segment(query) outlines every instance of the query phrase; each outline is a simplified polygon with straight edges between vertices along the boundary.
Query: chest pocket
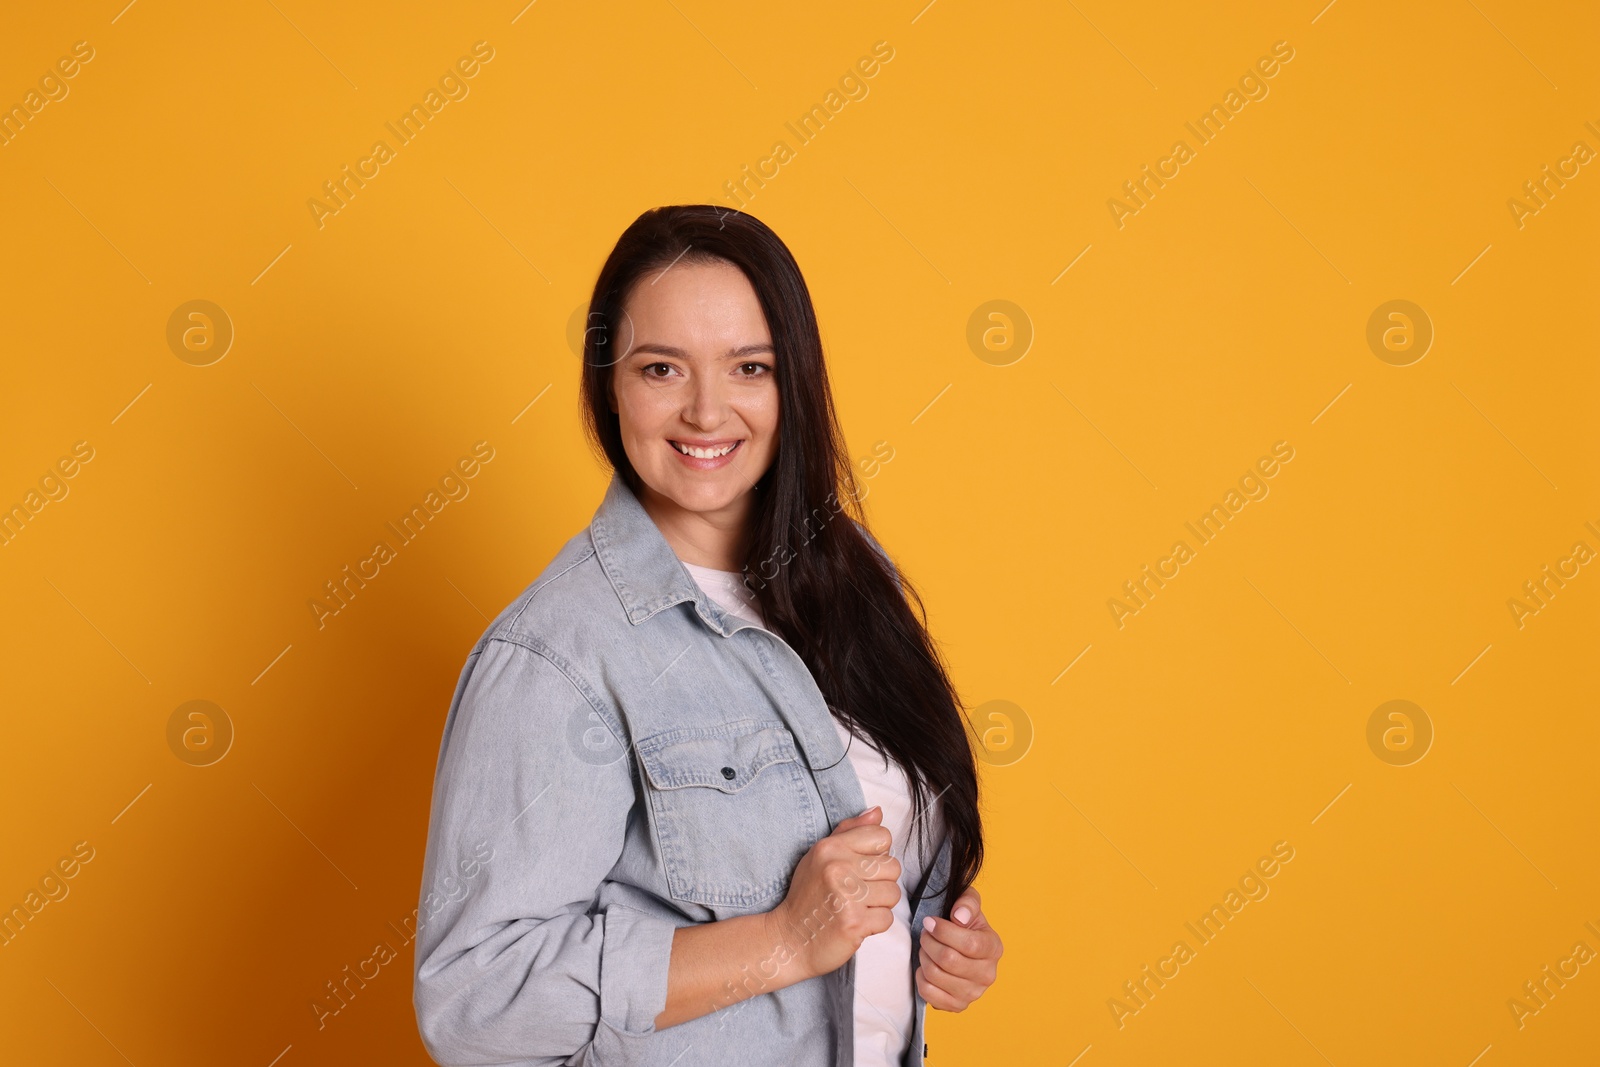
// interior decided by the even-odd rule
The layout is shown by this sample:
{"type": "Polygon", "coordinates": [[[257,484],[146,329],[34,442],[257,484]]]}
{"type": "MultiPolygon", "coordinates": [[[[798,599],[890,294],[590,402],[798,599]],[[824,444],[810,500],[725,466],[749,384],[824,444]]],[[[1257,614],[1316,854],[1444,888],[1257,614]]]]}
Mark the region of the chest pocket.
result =
{"type": "Polygon", "coordinates": [[[741,720],[716,726],[677,728],[639,740],[635,748],[646,776],[669,892],[677,898],[702,904],[753,908],[774,905],[782,899],[795,866],[820,835],[817,803],[791,732],[778,721],[741,720]]]}

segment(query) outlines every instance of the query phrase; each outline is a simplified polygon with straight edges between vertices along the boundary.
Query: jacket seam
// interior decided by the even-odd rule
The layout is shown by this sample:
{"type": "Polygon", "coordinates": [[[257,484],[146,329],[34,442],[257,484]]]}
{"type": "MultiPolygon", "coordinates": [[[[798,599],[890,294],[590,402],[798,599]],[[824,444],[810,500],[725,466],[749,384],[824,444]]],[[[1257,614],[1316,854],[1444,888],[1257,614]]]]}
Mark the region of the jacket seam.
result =
{"type": "Polygon", "coordinates": [[[625,730],[619,718],[608,703],[601,701],[587,681],[565,657],[536,637],[518,633],[497,635],[488,639],[524,649],[549,663],[590,706],[599,716],[628,757],[630,764],[634,761],[634,755],[625,730]]]}
{"type": "Polygon", "coordinates": [[[597,555],[592,542],[586,552],[560,571],[536,582],[515,614],[506,623],[506,628],[514,628],[520,621],[522,616],[533,601],[545,588],[588,560],[597,555]]]}

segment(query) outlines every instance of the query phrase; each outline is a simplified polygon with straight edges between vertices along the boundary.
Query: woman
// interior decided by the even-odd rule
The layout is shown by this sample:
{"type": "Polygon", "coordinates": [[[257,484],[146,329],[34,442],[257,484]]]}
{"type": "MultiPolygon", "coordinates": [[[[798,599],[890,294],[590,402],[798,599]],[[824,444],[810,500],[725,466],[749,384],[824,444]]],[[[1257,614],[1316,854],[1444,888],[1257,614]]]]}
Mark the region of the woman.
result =
{"type": "Polygon", "coordinates": [[[960,705],[921,619],[921,603],[859,521],[854,479],[833,410],[814,310],[798,266],[779,238],[753,217],[699,204],[648,210],[625,231],[600,273],[590,305],[581,390],[587,431],[614,473],[594,518],[492,624],[470,653],[454,693],[437,765],[416,946],[414,1002],[425,1047],[439,1063],[884,1067],[924,1063],[924,1006],[961,1011],[993,982],[1001,947],[970,885],[983,859],[976,772],[960,705]]]}

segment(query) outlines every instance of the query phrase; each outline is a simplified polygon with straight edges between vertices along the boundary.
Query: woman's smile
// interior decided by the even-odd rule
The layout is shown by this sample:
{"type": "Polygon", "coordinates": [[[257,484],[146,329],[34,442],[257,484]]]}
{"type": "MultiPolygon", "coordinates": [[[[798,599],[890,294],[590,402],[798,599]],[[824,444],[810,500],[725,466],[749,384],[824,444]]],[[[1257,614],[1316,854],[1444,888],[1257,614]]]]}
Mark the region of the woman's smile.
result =
{"type": "Polygon", "coordinates": [[[718,441],[691,439],[669,439],[668,443],[674,450],[684,465],[694,470],[715,470],[730,463],[735,452],[742,443],[743,439],[725,439],[718,441]]]}

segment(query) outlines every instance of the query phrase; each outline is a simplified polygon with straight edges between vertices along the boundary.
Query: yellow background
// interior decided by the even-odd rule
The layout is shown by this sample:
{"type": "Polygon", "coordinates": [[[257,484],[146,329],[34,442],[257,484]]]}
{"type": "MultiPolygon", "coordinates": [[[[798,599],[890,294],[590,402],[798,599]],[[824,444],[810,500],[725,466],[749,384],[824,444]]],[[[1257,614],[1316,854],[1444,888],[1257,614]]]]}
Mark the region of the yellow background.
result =
{"type": "Polygon", "coordinates": [[[80,439],[95,455],[1,552],[6,758],[0,904],[16,904],[81,840],[96,855],[0,954],[1,1047],[19,1064],[426,1063],[411,1010],[410,946],[320,1031],[310,1003],[416,908],[434,760],[453,683],[476,636],[590,517],[606,481],[579,434],[569,324],[620,230],[648,206],[729,200],[723,185],[786,141],[795,154],[748,205],[793,248],[813,291],[853,456],[892,445],[866,502],[875,530],[922,593],[967,702],[1012,701],[1022,716],[985,724],[988,857],[978,888],[1007,949],[997,986],[963,1015],[928,1013],[932,1064],[1584,1064],[1600,1056],[1600,962],[1590,962],[1521,1027],[1506,1003],[1600,928],[1594,651],[1600,579],[1590,563],[1520,629],[1506,602],[1581,540],[1600,550],[1595,434],[1596,163],[1519,226],[1506,203],[1600,126],[1593,8],[1505,3],[1184,5],[903,3],[778,7],[685,0],[602,6],[557,1],[346,7],[283,0],[226,5],[113,0],[10,11],[0,43],[0,104],[19,100],[80,39],[96,54],[0,153],[5,220],[0,504],[17,504],[80,439]],[[321,630],[306,605],[481,439],[496,450],[470,488],[321,630]],[[457,99],[319,229],[307,204],[479,40],[495,51],[457,99]],[[1106,605],[1281,439],[1295,459],[1120,629],[1106,605]],[[1269,887],[1120,1027],[1109,1005],[1280,840],[1295,850],[1269,887]],[[1394,298],[1420,305],[1436,332],[1424,359],[1393,367],[1366,345],[1368,316],[1394,298]],[[196,298],[224,308],[236,335],[221,361],[193,367],[167,346],[168,317],[196,298]],[[219,763],[188,766],[166,739],[174,709],[197,698],[221,706],[236,734],[219,763]],[[1420,762],[1391,766],[1367,746],[1368,718],[1395,698],[1423,708],[1435,737],[1420,762]],[[1185,130],[1280,40],[1295,54],[1210,145],[1185,130]],[[895,54],[809,145],[786,129],[881,39],[895,54]],[[1023,358],[980,358],[966,340],[972,313],[991,299],[1015,303],[1035,333],[1023,358]],[[1120,229],[1106,203],[1182,137],[1196,156],[1120,229]]]}

